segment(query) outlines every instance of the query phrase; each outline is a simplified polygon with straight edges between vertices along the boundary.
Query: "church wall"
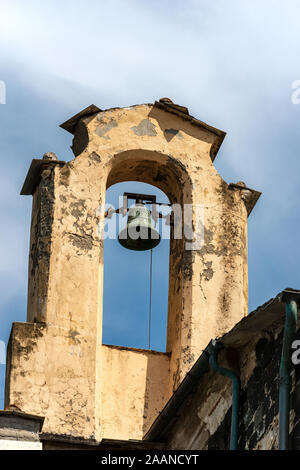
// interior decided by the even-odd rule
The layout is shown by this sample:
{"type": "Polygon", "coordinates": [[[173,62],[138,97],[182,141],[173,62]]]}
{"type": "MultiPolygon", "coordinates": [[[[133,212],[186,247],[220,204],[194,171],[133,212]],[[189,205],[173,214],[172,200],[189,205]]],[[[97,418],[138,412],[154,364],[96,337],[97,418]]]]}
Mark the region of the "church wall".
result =
{"type": "Polygon", "coordinates": [[[102,345],[102,379],[103,387],[101,392],[102,398],[102,410],[101,414],[102,436],[111,439],[142,439],[145,433],[165,404],[168,399],[168,387],[170,358],[169,354],[152,351],[102,345]]]}
{"type": "MultiPolygon", "coordinates": [[[[283,334],[282,327],[261,334],[238,351],[241,383],[239,415],[239,431],[238,450],[263,450],[278,449],[279,376],[279,372],[283,334]]],[[[170,432],[167,438],[167,449],[228,450],[230,445],[231,411],[232,395],[231,380],[211,371],[203,376],[194,394],[190,396],[180,413],[180,418],[170,432]]],[[[290,418],[290,449],[299,449],[300,409],[300,366],[296,365],[292,373],[291,407],[290,418]]],[[[226,352],[224,349],[219,356],[219,364],[225,367],[230,367],[226,359],[226,352]]],[[[298,329],[297,338],[300,339],[300,333],[298,329]]]]}

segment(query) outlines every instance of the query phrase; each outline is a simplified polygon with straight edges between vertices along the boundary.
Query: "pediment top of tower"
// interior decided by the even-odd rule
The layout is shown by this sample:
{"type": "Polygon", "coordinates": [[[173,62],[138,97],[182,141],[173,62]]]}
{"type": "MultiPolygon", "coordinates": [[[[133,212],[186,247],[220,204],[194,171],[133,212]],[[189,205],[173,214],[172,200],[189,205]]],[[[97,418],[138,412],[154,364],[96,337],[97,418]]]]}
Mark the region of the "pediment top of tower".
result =
{"type": "MultiPolygon", "coordinates": [[[[174,103],[170,98],[163,97],[153,103],[138,104],[122,108],[125,109],[129,109],[141,106],[146,106],[158,108],[162,110],[176,115],[182,119],[187,120],[192,124],[208,131],[216,135],[217,138],[212,150],[211,157],[213,162],[223,141],[227,133],[196,118],[189,114],[188,108],[174,103]]],[[[108,108],[104,110],[92,104],[85,108],[60,125],[60,127],[69,132],[74,134],[76,126],[79,120],[83,118],[92,116],[101,112],[112,111],[116,109],[123,109],[119,107],[108,108]]]]}

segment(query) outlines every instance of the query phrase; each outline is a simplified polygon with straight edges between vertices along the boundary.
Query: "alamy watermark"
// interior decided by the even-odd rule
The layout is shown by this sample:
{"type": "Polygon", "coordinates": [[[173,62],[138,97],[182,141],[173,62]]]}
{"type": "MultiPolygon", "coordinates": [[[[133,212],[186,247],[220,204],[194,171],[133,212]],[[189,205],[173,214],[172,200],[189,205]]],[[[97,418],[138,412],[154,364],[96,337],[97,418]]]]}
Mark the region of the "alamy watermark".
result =
{"type": "MultiPolygon", "coordinates": [[[[173,204],[166,207],[152,204],[153,227],[157,228],[159,218],[165,221],[161,226],[161,239],[170,239],[170,227],[172,227],[172,238],[176,240],[185,239],[185,250],[200,250],[204,243],[204,232],[205,228],[204,219],[204,206],[201,204],[184,204],[183,207],[179,204],[173,204]]],[[[128,220],[127,216],[130,210],[125,214],[120,213],[110,204],[98,206],[96,213],[100,220],[97,226],[98,237],[103,240],[108,239],[117,239],[121,231],[127,226],[127,236],[133,240],[142,239],[155,238],[155,232],[147,229],[142,230],[134,224],[127,224],[128,220]],[[119,217],[114,216],[117,212],[119,217]]],[[[122,205],[122,199],[120,196],[120,208],[122,205]]]]}
{"type": "Polygon", "coordinates": [[[294,340],[291,347],[292,347],[293,350],[296,350],[292,353],[291,360],[294,365],[296,365],[300,364],[300,340],[294,340]]]}
{"type": "Polygon", "coordinates": [[[294,80],[291,85],[291,88],[294,90],[291,95],[291,102],[296,105],[298,105],[300,102],[300,80],[294,80]]]}
{"type": "Polygon", "coordinates": [[[6,363],[6,345],[4,341],[2,340],[0,340],[0,365],[2,365],[6,363]]]}
{"type": "Polygon", "coordinates": [[[6,85],[4,81],[2,80],[0,80],[0,104],[6,104],[6,85]]]}

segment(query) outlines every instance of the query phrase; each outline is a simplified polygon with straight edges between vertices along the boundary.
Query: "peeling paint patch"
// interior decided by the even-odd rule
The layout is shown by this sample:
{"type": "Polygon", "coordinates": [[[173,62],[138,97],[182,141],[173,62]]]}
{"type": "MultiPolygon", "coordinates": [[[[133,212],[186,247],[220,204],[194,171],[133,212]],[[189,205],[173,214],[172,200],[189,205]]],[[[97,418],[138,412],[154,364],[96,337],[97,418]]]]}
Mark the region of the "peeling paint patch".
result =
{"type": "Polygon", "coordinates": [[[210,261],[205,263],[206,268],[203,271],[203,276],[206,281],[209,281],[213,276],[214,272],[212,268],[212,262],[210,261]]]}
{"type": "Polygon", "coordinates": [[[85,235],[86,236],[75,234],[69,234],[69,238],[73,245],[82,250],[91,250],[93,246],[93,241],[91,236],[85,235]]]}
{"type": "Polygon", "coordinates": [[[79,338],[76,337],[81,334],[75,330],[71,329],[70,328],[69,335],[67,336],[73,344],[80,344],[80,342],[79,338]]]}
{"type": "Polygon", "coordinates": [[[38,347],[38,342],[40,338],[44,336],[44,332],[46,325],[41,323],[35,323],[34,325],[30,324],[25,324],[25,327],[22,326],[17,328],[15,326],[14,331],[14,337],[12,345],[13,353],[14,357],[22,357],[26,361],[28,361],[32,352],[38,347]],[[17,335],[15,332],[17,330],[17,335]]]}
{"type": "Polygon", "coordinates": [[[195,258],[195,253],[192,251],[184,251],[182,259],[182,270],[183,276],[185,280],[191,281],[193,276],[193,265],[195,258]]]}
{"type": "Polygon", "coordinates": [[[92,162],[99,163],[101,162],[101,158],[96,152],[92,152],[88,157],[92,162]]]}
{"type": "Polygon", "coordinates": [[[165,138],[169,141],[174,137],[176,136],[180,139],[184,138],[183,137],[183,136],[179,130],[171,128],[167,129],[165,129],[164,134],[165,138]]]}
{"type": "Polygon", "coordinates": [[[70,204],[71,214],[76,218],[78,218],[84,215],[85,205],[85,201],[83,200],[79,200],[70,204]]]}
{"type": "Polygon", "coordinates": [[[144,119],[138,124],[140,125],[136,126],[131,127],[131,128],[136,135],[139,136],[156,136],[157,134],[155,125],[148,119],[144,119]]]}
{"type": "Polygon", "coordinates": [[[109,122],[103,125],[104,124],[99,124],[96,129],[96,133],[99,137],[103,137],[107,139],[110,137],[104,135],[109,132],[112,128],[117,127],[118,125],[117,121],[115,119],[111,119],[109,122]]]}

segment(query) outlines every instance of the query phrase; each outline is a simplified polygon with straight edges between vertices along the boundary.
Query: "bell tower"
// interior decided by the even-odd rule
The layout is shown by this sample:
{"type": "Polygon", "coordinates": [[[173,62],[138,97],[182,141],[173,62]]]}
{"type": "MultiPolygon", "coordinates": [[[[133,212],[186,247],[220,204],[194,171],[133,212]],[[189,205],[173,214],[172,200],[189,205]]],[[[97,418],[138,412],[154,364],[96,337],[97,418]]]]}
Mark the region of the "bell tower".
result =
{"type": "Polygon", "coordinates": [[[48,153],[40,160],[33,160],[25,181],[21,194],[33,196],[29,266],[27,323],[13,323],[7,354],[6,405],[13,404],[24,412],[45,417],[42,432],[91,439],[141,439],[209,341],[231,329],[247,312],[247,217],[261,194],[246,187],[244,183],[227,184],[216,171],[213,162],[225,136],[223,132],[191,116],[186,108],[164,98],[155,103],[103,110],[91,105],[60,126],[74,135],[72,147],[75,158],[68,162],[58,160],[54,154],[48,153]],[[105,214],[97,209],[105,203],[105,189],[116,183],[134,180],[152,184],[164,191],[171,203],[182,208],[181,229],[177,229],[176,216],[171,229],[167,345],[167,353],[106,345],[102,344],[103,241],[98,229],[104,221],[105,214]]]}

